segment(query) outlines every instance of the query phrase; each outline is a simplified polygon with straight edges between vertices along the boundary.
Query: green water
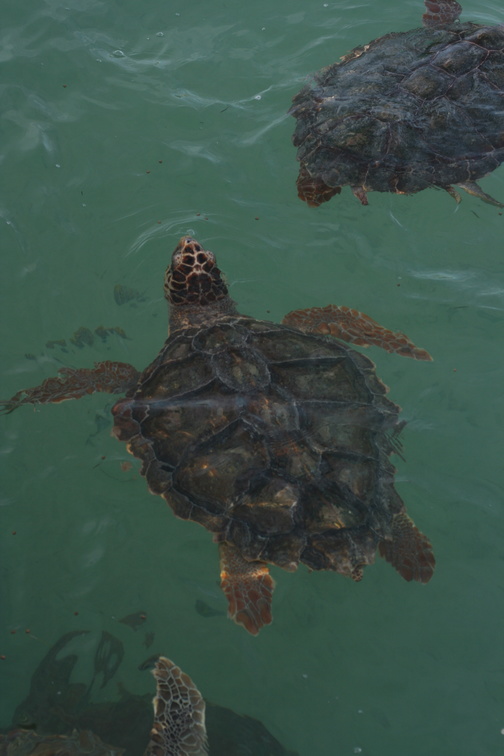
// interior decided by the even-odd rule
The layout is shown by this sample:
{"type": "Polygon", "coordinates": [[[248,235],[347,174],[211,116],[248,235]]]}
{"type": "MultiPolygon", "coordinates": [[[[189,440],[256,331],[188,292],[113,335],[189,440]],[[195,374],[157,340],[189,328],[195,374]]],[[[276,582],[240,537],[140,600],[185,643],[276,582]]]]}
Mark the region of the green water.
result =
{"type": "MultiPolygon", "coordinates": [[[[124,471],[120,463],[133,460],[109,434],[110,397],[100,395],[35,411],[25,408],[0,420],[2,462],[0,660],[1,690],[0,728],[9,726],[16,705],[26,696],[33,670],[59,637],[72,630],[109,631],[124,643],[126,655],[116,676],[100,694],[104,700],[117,695],[116,681],[137,693],[152,692],[151,677],[136,668],[152,652],[167,654],[191,674],[207,699],[259,719],[283,744],[305,756],[494,756],[503,748],[503,473],[502,469],[504,252],[502,212],[467,195],[458,207],[445,192],[427,191],[413,197],[372,194],[366,209],[348,191],[315,211],[296,198],[297,163],[290,140],[295,121],[284,114],[308,73],[330,63],[355,46],[387,32],[419,25],[422,3],[416,0],[351,3],[278,0],[274,3],[57,0],[3,1],[0,51],[2,99],[1,182],[2,398],[40,382],[63,365],[88,366],[101,359],[120,359],[144,368],[157,352],[167,333],[161,276],[178,237],[189,232],[216,253],[242,312],[275,320],[294,308],[335,303],[359,308],[389,327],[402,330],[434,355],[434,363],[419,363],[368,349],[408,424],[403,434],[405,461],[396,457],[398,489],[415,521],[433,542],[438,562],[434,579],[426,586],[406,583],[380,559],[357,585],[335,574],[275,571],[274,623],[254,639],[219,613],[205,618],[194,607],[198,598],[220,613],[227,608],[218,586],[218,554],[206,530],[174,519],[161,499],[150,496],[136,466],[124,471]],[[125,329],[79,348],[69,341],[80,327],[125,329]],[[147,622],[137,631],[117,620],[138,610],[146,612],[147,622]],[[136,290],[139,296],[119,306],[114,297],[116,285],[136,290]],[[152,649],[145,649],[145,632],[156,634],[152,649]],[[46,343],[65,339],[67,351],[46,343]]],[[[497,24],[503,12],[490,2],[465,2],[465,18],[497,24]]],[[[486,192],[504,199],[503,168],[481,182],[486,192]]],[[[80,645],[79,679],[91,674],[92,640],[80,645]]]]}

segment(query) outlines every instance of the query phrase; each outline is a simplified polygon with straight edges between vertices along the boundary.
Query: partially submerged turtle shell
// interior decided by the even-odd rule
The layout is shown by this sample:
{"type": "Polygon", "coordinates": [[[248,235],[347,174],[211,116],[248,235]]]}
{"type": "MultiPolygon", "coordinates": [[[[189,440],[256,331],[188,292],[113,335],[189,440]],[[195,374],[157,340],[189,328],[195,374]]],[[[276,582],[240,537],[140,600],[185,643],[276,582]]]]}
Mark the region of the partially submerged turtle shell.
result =
{"type": "Polygon", "coordinates": [[[455,23],[441,28],[419,28],[403,33],[391,33],[352,51],[338,62],[315,74],[313,81],[295,97],[290,112],[297,120],[293,141],[301,164],[298,182],[299,196],[310,204],[317,205],[339,192],[341,186],[350,185],[364,204],[366,191],[382,191],[411,194],[433,186],[449,188],[451,184],[469,184],[498,167],[504,158],[503,102],[504,98],[504,26],[483,26],[472,23],[455,23]]]}
{"type": "Polygon", "coordinates": [[[398,407],[385,397],[386,388],[376,376],[373,363],[359,352],[329,337],[306,334],[290,327],[239,316],[226,316],[208,327],[175,330],[153,363],[143,372],[136,389],[114,406],[115,436],[127,442],[129,450],[143,462],[142,471],[152,492],[163,496],[178,517],[199,522],[214,534],[215,540],[235,544],[247,560],[260,560],[292,570],[301,562],[314,569],[331,569],[360,580],[363,565],[373,562],[378,542],[391,538],[391,519],[405,508],[393,485],[394,468],[388,459],[393,447],[392,438],[399,428],[398,407]]]}

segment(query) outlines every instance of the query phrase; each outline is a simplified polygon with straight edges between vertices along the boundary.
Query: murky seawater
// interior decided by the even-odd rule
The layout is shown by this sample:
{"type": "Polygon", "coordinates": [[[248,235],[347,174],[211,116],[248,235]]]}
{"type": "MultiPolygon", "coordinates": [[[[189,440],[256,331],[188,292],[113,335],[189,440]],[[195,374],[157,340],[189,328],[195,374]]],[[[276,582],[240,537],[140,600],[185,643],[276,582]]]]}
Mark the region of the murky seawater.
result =
{"type": "MultiPolygon", "coordinates": [[[[1,727],[8,727],[37,665],[57,640],[72,629],[92,631],[73,651],[80,655],[74,679],[90,677],[95,640],[104,629],[123,642],[126,654],[114,678],[95,694],[105,701],[117,696],[117,682],[133,693],[152,693],[151,676],[136,667],[153,652],[167,654],[189,672],[208,700],[259,719],[285,746],[306,756],[361,753],[365,756],[493,756],[503,748],[503,474],[502,470],[504,253],[502,212],[465,194],[459,207],[445,192],[427,191],[413,197],[372,194],[366,209],[348,191],[314,211],[295,197],[296,155],[290,141],[295,122],[285,112],[308,74],[382,33],[418,26],[422,9],[420,0],[368,2],[142,2],[28,0],[3,5],[0,56],[2,75],[2,398],[37,383],[64,365],[85,366],[106,358],[146,366],[165,339],[167,323],[161,276],[179,236],[190,232],[216,253],[241,312],[277,320],[294,308],[335,303],[359,308],[390,328],[402,330],[434,356],[434,363],[413,362],[373,349],[368,351],[408,423],[403,435],[405,461],[397,458],[398,488],[418,526],[432,539],[438,562],[435,577],[427,586],[406,583],[380,559],[357,585],[335,574],[275,573],[274,623],[254,639],[228,620],[218,582],[218,554],[206,530],[174,519],[161,499],[149,496],[134,459],[109,435],[111,398],[99,394],[78,402],[18,411],[1,419],[2,455],[0,630],[1,727]],[[147,619],[136,629],[118,620],[142,612],[147,619]]],[[[465,2],[465,18],[494,23],[502,20],[502,10],[492,3],[465,2]]],[[[481,181],[486,192],[504,199],[503,168],[481,181]]]]}

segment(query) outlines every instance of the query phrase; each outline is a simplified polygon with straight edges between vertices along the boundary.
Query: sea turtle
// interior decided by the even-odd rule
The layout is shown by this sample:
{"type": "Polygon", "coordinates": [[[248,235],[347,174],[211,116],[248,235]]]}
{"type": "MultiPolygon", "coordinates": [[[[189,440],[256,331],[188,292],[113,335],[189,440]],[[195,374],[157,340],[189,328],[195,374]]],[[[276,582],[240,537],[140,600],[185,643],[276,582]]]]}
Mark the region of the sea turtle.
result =
{"type": "Polygon", "coordinates": [[[353,50],[336,63],[321,70],[294,99],[290,112],[297,120],[293,141],[300,167],[297,183],[299,197],[312,206],[318,206],[340,192],[347,184],[363,205],[368,204],[367,193],[373,191],[412,194],[430,187],[445,188],[459,203],[460,199],[452,184],[498,207],[504,206],[482,191],[475,181],[498,167],[504,158],[504,25],[490,26],[458,21],[462,8],[456,0],[425,0],[426,11],[423,16],[423,27],[400,33],[391,33],[353,50]]]}
{"type": "MultiPolygon", "coordinates": [[[[209,753],[205,723],[205,701],[191,678],[170,660],[162,656],[157,659],[153,672],[156,682],[156,694],[153,700],[154,718],[149,740],[144,756],[204,756],[209,753]]],[[[89,730],[74,730],[70,735],[46,734],[27,729],[15,729],[4,735],[0,735],[0,756],[122,756],[125,752],[123,748],[108,745],[97,735],[89,730]]]]}
{"type": "MultiPolygon", "coordinates": [[[[93,695],[93,681],[98,667],[97,662],[104,635],[96,650],[94,672],[89,667],[89,649],[94,634],[82,630],[65,633],[48,651],[33,672],[28,694],[16,707],[11,725],[0,738],[0,756],[4,756],[6,744],[9,743],[8,756],[26,756],[31,753],[43,756],[141,756],[153,735],[162,736],[168,745],[167,756],[188,754],[189,741],[195,742],[195,748],[203,747],[206,731],[210,756],[299,756],[297,752],[286,749],[259,720],[207,700],[203,702],[195,685],[174,663],[156,654],[138,665],[138,670],[154,670],[157,684],[157,697],[153,702],[150,694],[132,693],[117,679],[112,686],[110,679],[106,684],[108,695],[101,690],[97,696],[93,695]],[[153,728],[152,703],[155,707],[155,720],[153,728]],[[115,693],[110,696],[111,686],[115,693]]],[[[116,648],[122,642],[107,633],[116,648]]],[[[154,753],[147,751],[147,756],[158,756],[159,750],[154,753]]]]}
{"type": "Polygon", "coordinates": [[[128,450],[142,461],[142,471],[151,492],[163,496],[177,517],[200,523],[211,532],[220,549],[222,587],[229,603],[228,615],[254,635],[271,620],[272,581],[267,563],[293,572],[301,562],[313,570],[333,570],[360,581],[364,565],[374,562],[376,549],[408,580],[428,581],[433,573],[434,559],[428,539],[413,525],[393,484],[395,470],[388,459],[401,426],[398,420],[399,407],[385,397],[386,389],[368,358],[332,337],[362,345],[378,345],[391,352],[421,360],[432,359],[426,351],[415,346],[404,334],[391,332],[358,311],[334,305],[290,312],[280,324],[241,315],[229,295],[214,256],[191,237],[180,239],[165,276],[164,291],[170,307],[170,334],[155,360],[141,373],[129,364],[108,361],[97,363],[93,369],[62,368],[57,377],[46,379],[40,386],[20,391],[4,404],[7,412],[27,403],[59,402],[95,392],[126,393],[113,407],[115,437],[128,444],[128,450]]]}

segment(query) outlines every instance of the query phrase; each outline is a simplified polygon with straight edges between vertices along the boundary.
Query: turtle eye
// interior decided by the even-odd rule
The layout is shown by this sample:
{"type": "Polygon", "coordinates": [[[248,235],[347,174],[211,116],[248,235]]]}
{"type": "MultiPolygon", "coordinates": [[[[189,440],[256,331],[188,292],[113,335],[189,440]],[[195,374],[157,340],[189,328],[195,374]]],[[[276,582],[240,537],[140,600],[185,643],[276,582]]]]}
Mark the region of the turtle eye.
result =
{"type": "Polygon", "coordinates": [[[172,260],[171,267],[174,271],[183,261],[183,255],[179,252],[175,254],[174,253],[172,260]]]}

